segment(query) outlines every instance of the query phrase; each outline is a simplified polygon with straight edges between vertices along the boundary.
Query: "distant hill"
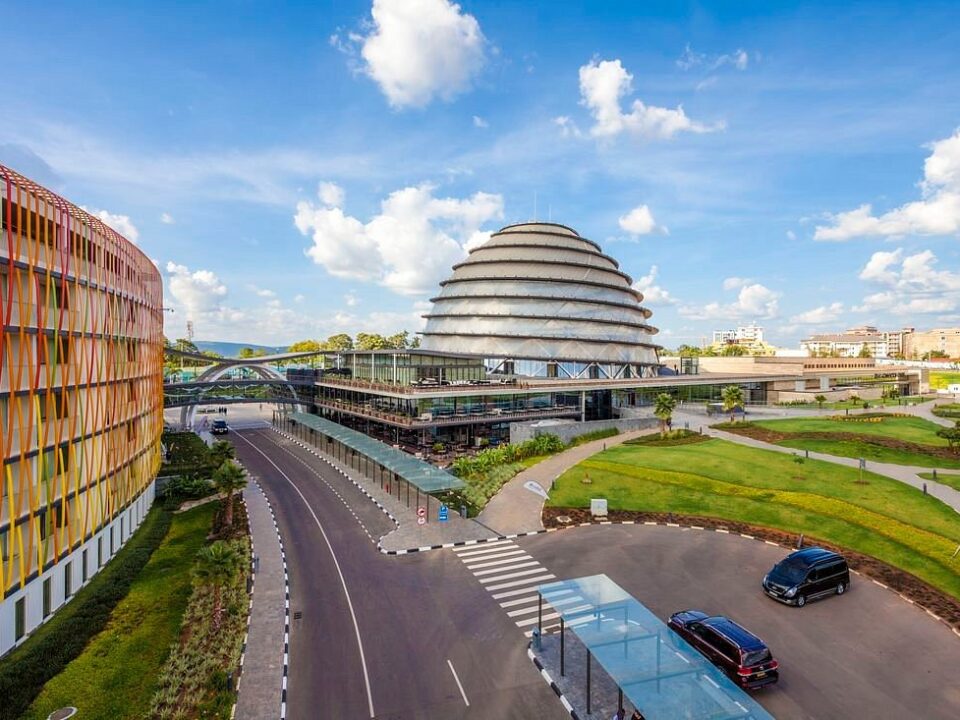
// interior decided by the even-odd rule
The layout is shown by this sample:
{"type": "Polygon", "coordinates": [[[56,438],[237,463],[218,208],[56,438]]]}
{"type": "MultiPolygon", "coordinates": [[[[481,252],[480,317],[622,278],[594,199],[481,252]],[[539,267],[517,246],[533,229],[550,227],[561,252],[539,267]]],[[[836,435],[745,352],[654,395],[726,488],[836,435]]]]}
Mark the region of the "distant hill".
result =
{"type": "Polygon", "coordinates": [[[278,347],[274,346],[266,346],[249,343],[221,342],[214,341],[195,341],[195,344],[200,351],[205,351],[214,352],[224,357],[231,358],[237,357],[241,349],[246,347],[258,350],[264,350],[271,354],[285,351],[287,346],[278,347]]]}

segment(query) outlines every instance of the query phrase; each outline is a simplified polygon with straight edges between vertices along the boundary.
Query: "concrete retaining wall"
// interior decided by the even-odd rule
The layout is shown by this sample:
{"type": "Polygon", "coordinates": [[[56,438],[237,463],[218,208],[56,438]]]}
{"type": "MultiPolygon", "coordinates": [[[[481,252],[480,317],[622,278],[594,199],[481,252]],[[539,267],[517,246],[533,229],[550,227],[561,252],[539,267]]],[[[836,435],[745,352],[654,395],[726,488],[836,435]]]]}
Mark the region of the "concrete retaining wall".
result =
{"type": "Polygon", "coordinates": [[[660,422],[654,417],[638,417],[632,418],[604,420],[581,422],[577,421],[546,425],[539,425],[537,421],[532,422],[510,423],[510,443],[519,443],[541,435],[551,434],[559,437],[563,442],[568,443],[574,438],[587,433],[610,428],[617,428],[621,433],[636,430],[658,428],[660,422]]]}

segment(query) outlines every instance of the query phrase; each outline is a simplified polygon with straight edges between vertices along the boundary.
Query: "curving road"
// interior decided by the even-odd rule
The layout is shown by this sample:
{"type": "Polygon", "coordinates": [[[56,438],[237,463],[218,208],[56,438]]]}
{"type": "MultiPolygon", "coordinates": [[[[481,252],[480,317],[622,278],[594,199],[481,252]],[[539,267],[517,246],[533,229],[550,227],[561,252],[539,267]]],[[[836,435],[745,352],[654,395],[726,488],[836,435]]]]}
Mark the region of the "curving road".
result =
{"type": "Polygon", "coordinates": [[[290,573],[292,622],[287,717],[295,720],[321,718],[569,718],[527,657],[525,639],[452,553],[437,552],[395,557],[380,554],[371,540],[394,526],[368,499],[326,466],[270,431],[247,430],[233,434],[239,457],[271,498],[284,541],[290,573]]]}

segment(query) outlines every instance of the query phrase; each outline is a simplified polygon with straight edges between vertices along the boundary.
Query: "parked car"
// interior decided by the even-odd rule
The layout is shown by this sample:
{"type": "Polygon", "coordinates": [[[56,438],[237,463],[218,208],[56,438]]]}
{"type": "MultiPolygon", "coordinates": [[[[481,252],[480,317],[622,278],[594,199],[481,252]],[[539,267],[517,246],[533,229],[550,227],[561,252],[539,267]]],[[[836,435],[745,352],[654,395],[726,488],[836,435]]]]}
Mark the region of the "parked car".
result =
{"type": "Polygon", "coordinates": [[[212,426],[211,433],[215,435],[220,434],[228,434],[228,427],[226,421],[222,419],[218,419],[213,421],[212,426]]]}
{"type": "Polygon", "coordinates": [[[685,610],[674,614],[669,618],[668,625],[727,675],[739,686],[746,689],[757,689],[777,682],[779,675],[779,664],[763,641],[733,621],[723,616],[710,616],[698,610],[685,610]]]}
{"type": "Polygon", "coordinates": [[[818,547],[809,547],[794,552],[775,565],[762,581],[762,586],[767,595],[781,602],[802,607],[810,600],[834,594],[843,595],[850,586],[850,573],[847,563],[843,557],[837,553],[818,547]]]}

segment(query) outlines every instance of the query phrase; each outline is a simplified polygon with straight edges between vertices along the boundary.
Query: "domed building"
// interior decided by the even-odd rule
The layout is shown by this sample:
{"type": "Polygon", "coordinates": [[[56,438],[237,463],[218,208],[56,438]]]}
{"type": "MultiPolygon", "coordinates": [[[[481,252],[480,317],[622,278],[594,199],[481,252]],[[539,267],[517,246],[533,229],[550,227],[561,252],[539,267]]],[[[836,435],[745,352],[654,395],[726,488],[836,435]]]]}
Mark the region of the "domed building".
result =
{"type": "Polygon", "coordinates": [[[441,283],[441,291],[427,316],[421,347],[428,351],[484,356],[489,372],[510,375],[568,378],[621,378],[653,376],[658,363],[658,346],[651,340],[658,330],[648,323],[652,312],[641,305],[644,295],[632,287],[632,278],[620,270],[617,261],[602,252],[599,245],[566,226],[550,223],[525,223],[504,227],[482,245],[472,250],[466,260],[453,267],[453,275],[441,283]]]}

